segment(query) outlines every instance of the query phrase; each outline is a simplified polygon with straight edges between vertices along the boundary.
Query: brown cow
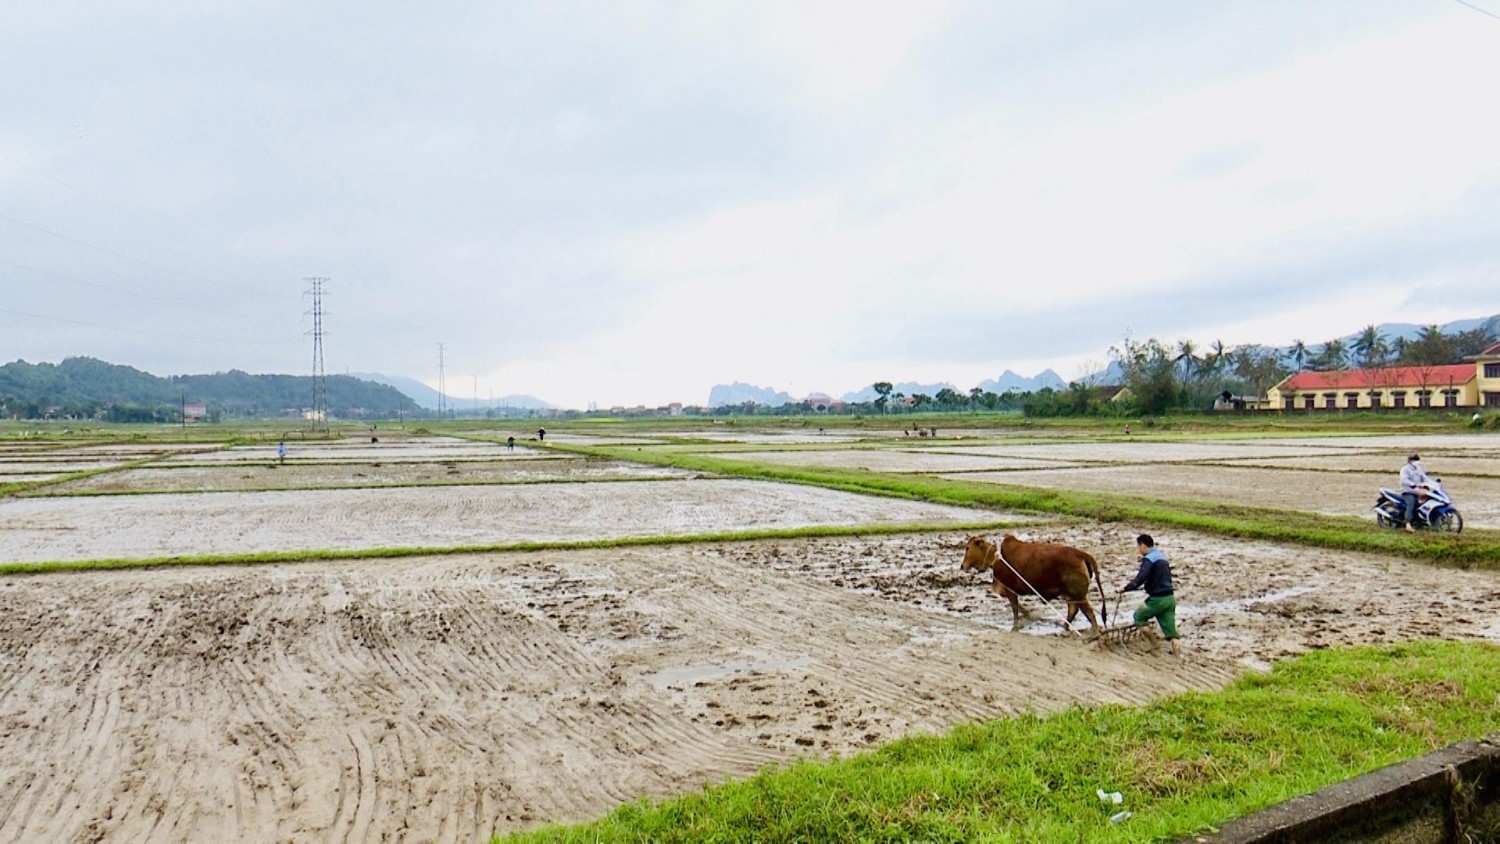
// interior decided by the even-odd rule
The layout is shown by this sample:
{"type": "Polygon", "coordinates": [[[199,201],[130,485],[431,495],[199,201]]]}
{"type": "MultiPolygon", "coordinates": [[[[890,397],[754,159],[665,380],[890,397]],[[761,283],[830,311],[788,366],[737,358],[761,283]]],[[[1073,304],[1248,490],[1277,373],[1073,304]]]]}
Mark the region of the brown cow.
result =
{"type": "Polygon", "coordinates": [[[1036,594],[1048,600],[1061,596],[1068,602],[1067,621],[1071,622],[1081,608],[1096,634],[1100,631],[1100,624],[1088,599],[1088,587],[1091,574],[1098,588],[1101,600],[1101,614],[1107,624],[1107,603],[1099,578],[1099,567],[1094,557],[1079,549],[1058,543],[1026,542],[1006,533],[998,547],[992,542],[979,536],[968,537],[961,570],[991,568],[993,580],[991,590],[1008,598],[1013,612],[1013,632],[1021,628],[1021,611],[1018,596],[1036,594]]]}

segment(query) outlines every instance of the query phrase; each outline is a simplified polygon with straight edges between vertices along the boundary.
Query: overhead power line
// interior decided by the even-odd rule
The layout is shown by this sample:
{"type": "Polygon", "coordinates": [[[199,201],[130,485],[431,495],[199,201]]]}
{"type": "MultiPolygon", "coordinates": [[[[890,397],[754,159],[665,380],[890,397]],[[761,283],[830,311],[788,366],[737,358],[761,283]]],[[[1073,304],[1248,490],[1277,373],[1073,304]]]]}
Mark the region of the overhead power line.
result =
{"type": "Polygon", "coordinates": [[[1,259],[0,264],[35,273],[48,276],[79,284],[165,304],[208,311],[215,310],[205,306],[158,297],[58,273],[1,259]]]}
{"type": "Polygon", "coordinates": [[[134,214],[138,213],[93,195],[84,189],[49,174],[37,168],[17,160],[10,156],[0,153],[0,158],[14,165],[65,188],[96,203],[127,214],[134,214]]]}
{"type": "Polygon", "coordinates": [[[1500,14],[1476,5],[1465,0],[1453,0],[1464,6],[1496,19],[1500,21],[1500,14]]]}
{"type": "Polygon", "coordinates": [[[116,258],[136,263],[158,271],[194,281],[217,286],[235,289],[236,285],[230,285],[183,273],[146,260],[81,240],[41,226],[0,213],[0,219],[103,253],[116,258]]]}
{"type": "MultiPolygon", "coordinates": [[[[0,307],[0,313],[29,318],[94,328],[181,339],[210,343],[222,343],[227,339],[223,336],[209,337],[133,328],[115,325],[109,325],[15,310],[8,308],[0,307]]],[[[240,343],[256,343],[265,344],[267,341],[243,340],[235,340],[240,343]]],[[[7,332],[13,336],[16,332],[12,329],[7,332]]]]}

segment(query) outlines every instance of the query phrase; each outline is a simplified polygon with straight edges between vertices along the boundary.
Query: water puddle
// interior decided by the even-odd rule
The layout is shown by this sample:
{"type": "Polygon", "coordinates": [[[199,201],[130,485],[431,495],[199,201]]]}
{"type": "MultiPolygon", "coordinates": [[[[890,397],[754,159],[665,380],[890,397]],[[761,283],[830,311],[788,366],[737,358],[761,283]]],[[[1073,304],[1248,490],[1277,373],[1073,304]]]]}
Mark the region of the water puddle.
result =
{"type": "Polygon", "coordinates": [[[1476,634],[1481,638],[1493,642],[1500,643],[1500,622],[1496,622],[1491,624],[1488,628],[1482,629],[1476,634]]]}
{"type": "Polygon", "coordinates": [[[776,671],[807,666],[811,664],[810,656],[783,660],[750,661],[709,665],[689,666],[667,669],[646,675],[642,678],[647,682],[660,688],[679,685],[686,685],[733,674],[760,671],[776,671]]]}
{"type": "Polygon", "coordinates": [[[1320,587],[1312,586],[1298,586],[1248,597],[1197,605],[1191,602],[1178,603],[1177,613],[1179,617],[1230,612],[1247,612],[1250,606],[1255,604],[1272,603],[1316,591],[1320,587]]]}

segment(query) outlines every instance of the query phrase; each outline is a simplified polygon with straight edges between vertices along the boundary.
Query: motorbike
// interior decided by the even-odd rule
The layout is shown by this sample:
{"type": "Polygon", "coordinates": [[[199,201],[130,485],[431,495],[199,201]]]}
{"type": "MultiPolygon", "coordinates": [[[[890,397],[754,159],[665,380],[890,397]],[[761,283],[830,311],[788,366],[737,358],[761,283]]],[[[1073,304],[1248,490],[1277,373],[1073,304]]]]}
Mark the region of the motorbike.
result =
{"type": "MultiPolygon", "coordinates": [[[[1463,518],[1442,486],[1441,479],[1432,478],[1428,484],[1426,497],[1420,497],[1413,518],[1413,527],[1456,533],[1462,532],[1463,518]]],[[[1399,490],[1381,488],[1374,507],[1377,524],[1383,527],[1400,528],[1404,521],[1405,505],[1399,490]]]]}

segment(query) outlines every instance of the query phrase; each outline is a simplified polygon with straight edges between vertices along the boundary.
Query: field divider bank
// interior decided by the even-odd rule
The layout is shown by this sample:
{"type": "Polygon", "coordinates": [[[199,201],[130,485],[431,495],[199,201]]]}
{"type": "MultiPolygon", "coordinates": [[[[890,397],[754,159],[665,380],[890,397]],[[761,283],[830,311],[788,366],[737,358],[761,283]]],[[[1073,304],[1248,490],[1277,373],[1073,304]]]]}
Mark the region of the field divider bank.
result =
{"type": "Polygon", "coordinates": [[[65,473],[36,481],[23,481],[0,484],[0,497],[13,496],[23,496],[48,488],[99,476],[146,467],[152,464],[176,455],[174,454],[154,455],[144,458],[108,466],[65,473]]]}
{"type": "Polygon", "coordinates": [[[135,558],[102,558],[83,560],[0,562],[0,576],[185,566],[244,566],[351,560],[390,559],[429,556],[447,556],[733,542],[820,537],[864,536],[950,532],[981,532],[1027,525],[1013,520],[934,524],[924,523],[863,525],[816,525],[782,529],[760,529],[724,532],[576,540],[528,541],[509,543],[332,549],[308,549],[230,554],[181,555],[135,558]]]}
{"type": "MultiPolygon", "coordinates": [[[[377,490],[423,488],[510,486],[521,486],[581,483],[575,478],[529,478],[521,479],[439,480],[423,481],[339,483],[321,484],[257,485],[230,489],[184,488],[142,489],[88,489],[55,491],[35,493],[19,493],[24,497],[66,498],[125,497],[161,495],[208,495],[250,492],[319,492],[349,490],[377,490]]],[[[586,482],[597,484],[681,480],[670,476],[620,476],[589,478],[586,482]]],[[[66,480],[79,480],[77,476],[66,480]]]]}

